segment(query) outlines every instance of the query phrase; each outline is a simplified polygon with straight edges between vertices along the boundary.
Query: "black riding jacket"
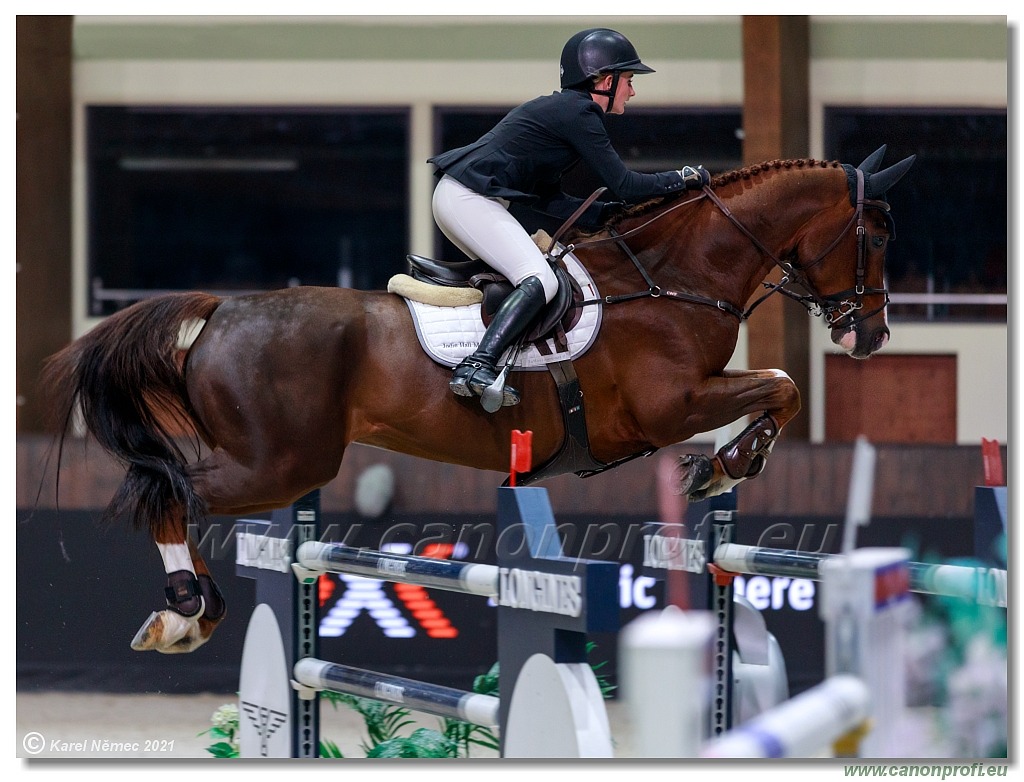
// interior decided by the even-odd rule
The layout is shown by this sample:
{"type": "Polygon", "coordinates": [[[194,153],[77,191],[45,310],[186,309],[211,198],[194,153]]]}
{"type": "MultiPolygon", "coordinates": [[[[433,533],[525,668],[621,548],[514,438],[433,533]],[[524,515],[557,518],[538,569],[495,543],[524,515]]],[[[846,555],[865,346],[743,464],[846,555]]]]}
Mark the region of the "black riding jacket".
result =
{"type": "MultiPolygon", "coordinates": [[[[429,161],[438,167],[437,175],[447,174],[477,193],[531,206],[550,215],[567,219],[583,201],[560,191],[562,175],[582,160],[592,169],[618,200],[630,202],[681,191],[685,185],[677,170],[651,174],[632,171],[625,166],[612,146],[605,127],[605,113],[587,93],[570,88],[526,102],[512,110],[491,130],[474,143],[432,157],[429,161]]],[[[598,204],[589,209],[584,222],[595,222],[598,204]]]]}

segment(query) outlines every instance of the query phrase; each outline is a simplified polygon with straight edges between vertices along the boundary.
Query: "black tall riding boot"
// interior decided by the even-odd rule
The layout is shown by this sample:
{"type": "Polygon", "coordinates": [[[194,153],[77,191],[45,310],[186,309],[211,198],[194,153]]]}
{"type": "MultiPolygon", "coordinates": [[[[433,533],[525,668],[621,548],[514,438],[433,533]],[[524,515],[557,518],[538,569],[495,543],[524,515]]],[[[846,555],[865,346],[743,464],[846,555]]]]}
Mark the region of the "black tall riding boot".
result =
{"type": "MultiPolygon", "coordinates": [[[[496,365],[501,356],[542,310],[546,302],[542,283],[535,275],[525,280],[502,302],[485,332],[475,352],[463,360],[455,369],[450,384],[452,392],[460,396],[482,396],[485,390],[495,382],[498,376],[496,365]]],[[[519,392],[505,384],[502,406],[516,405],[520,400],[519,392]]]]}

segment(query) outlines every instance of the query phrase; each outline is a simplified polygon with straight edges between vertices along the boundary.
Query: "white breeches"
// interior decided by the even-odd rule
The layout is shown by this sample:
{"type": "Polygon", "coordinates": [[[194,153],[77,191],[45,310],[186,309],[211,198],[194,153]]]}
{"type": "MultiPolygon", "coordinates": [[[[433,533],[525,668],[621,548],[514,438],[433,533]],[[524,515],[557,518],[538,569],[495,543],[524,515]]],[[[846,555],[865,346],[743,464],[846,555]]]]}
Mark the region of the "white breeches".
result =
{"type": "Polygon", "coordinates": [[[542,282],[546,300],[550,301],[557,291],[557,280],[543,254],[522,226],[508,211],[509,202],[502,199],[486,197],[471,190],[449,176],[444,174],[433,193],[432,206],[434,219],[446,237],[471,259],[480,259],[502,274],[516,286],[530,276],[537,276],[542,282]]]}

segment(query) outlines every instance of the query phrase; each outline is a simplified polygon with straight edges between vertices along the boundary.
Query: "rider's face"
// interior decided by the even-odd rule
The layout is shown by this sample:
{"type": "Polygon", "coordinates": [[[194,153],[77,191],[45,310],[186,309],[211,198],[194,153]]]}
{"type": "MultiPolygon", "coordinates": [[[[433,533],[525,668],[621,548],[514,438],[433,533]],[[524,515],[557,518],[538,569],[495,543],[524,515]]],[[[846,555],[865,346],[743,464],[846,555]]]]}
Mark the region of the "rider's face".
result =
{"type": "MultiPolygon", "coordinates": [[[[623,114],[625,110],[627,102],[636,94],[632,84],[634,74],[631,72],[622,72],[620,76],[616,90],[616,94],[610,99],[606,112],[610,114],[623,114]]],[[[607,86],[610,88],[613,77],[609,74],[608,78],[609,82],[607,86]]]]}

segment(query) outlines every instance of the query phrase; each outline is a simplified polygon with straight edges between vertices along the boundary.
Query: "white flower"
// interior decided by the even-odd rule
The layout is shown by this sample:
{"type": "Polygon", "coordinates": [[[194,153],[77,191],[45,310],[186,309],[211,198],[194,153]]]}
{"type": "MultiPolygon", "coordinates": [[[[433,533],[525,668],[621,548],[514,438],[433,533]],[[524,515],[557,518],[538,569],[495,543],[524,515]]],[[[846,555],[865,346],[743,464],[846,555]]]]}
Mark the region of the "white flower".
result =
{"type": "Polygon", "coordinates": [[[239,714],[237,704],[229,703],[221,706],[215,711],[211,717],[212,724],[216,727],[221,728],[237,728],[239,721],[239,714]]]}

